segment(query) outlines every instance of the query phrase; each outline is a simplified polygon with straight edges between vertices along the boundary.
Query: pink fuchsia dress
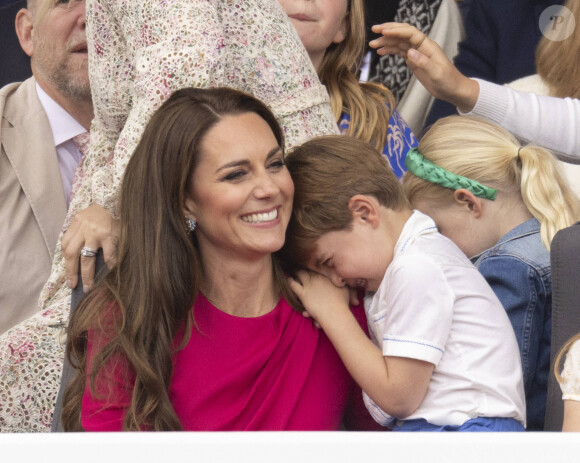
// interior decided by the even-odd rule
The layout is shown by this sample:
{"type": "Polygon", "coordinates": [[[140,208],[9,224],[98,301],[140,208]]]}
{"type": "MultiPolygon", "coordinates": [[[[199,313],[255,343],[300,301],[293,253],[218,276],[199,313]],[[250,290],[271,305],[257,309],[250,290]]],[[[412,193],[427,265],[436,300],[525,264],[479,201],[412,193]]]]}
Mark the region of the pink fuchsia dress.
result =
{"type": "MultiPolygon", "coordinates": [[[[217,309],[201,294],[194,305],[195,320],[200,330],[193,329],[190,341],[173,359],[173,374],[169,389],[170,399],[184,430],[194,431],[289,430],[339,430],[343,420],[346,427],[356,429],[380,429],[364,408],[360,390],[352,380],[331,343],[324,332],[314,327],[313,322],[292,309],[284,299],[268,314],[254,318],[235,317],[217,309]]],[[[94,395],[88,379],[82,404],[82,426],[87,431],[121,431],[126,410],[130,406],[134,377],[121,356],[112,359],[97,377],[94,395]]],[[[103,345],[96,333],[90,333],[88,348],[88,372],[95,354],[94,345],[103,345]]],[[[360,324],[366,326],[363,306],[352,309],[360,324]]],[[[183,337],[182,333],[176,339],[177,345],[183,337]]]]}
{"type": "MultiPolygon", "coordinates": [[[[288,147],[314,136],[337,132],[325,89],[319,82],[315,71],[293,27],[276,0],[87,0],[87,37],[89,52],[89,70],[96,116],[91,129],[91,151],[82,161],[75,175],[65,230],[74,215],[95,202],[115,211],[118,188],[127,162],[151,114],[174,90],[184,87],[230,86],[252,93],[270,106],[282,124],[288,147]]],[[[59,239],[50,277],[41,294],[39,313],[0,336],[0,431],[49,431],[63,363],[63,327],[68,319],[71,292],[65,284],[63,257],[59,239]]]]}

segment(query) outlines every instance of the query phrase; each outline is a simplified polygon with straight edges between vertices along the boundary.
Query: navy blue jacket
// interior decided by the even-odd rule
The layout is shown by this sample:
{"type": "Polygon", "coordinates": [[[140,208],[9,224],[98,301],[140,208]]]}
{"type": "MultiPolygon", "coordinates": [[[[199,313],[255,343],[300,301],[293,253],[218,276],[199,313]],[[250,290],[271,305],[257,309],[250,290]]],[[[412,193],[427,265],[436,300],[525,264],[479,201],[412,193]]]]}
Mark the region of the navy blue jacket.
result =
{"type": "MultiPolygon", "coordinates": [[[[535,50],[542,35],[539,26],[539,18],[545,8],[564,2],[557,0],[471,0],[465,20],[466,39],[459,44],[459,51],[454,61],[457,68],[467,77],[477,77],[494,83],[503,84],[536,73],[535,58],[535,50]]],[[[426,128],[440,118],[457,113],[454,105],[436,99],[426,121],[426,128]]]]}

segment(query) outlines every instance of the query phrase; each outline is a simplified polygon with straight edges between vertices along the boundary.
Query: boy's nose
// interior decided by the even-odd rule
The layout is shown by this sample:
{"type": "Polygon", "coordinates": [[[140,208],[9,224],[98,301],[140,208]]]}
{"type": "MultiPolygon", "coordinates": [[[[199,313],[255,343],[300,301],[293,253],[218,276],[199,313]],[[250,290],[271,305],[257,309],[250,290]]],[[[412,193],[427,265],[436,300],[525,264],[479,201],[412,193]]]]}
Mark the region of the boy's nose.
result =
{"type": "Polygon", "coordinates": [[[331,276],[331,281],[335,286],[340,287],[344,287],[345,285],[345,281],[340,276],[335,273],[334,272],[331,276]]]}

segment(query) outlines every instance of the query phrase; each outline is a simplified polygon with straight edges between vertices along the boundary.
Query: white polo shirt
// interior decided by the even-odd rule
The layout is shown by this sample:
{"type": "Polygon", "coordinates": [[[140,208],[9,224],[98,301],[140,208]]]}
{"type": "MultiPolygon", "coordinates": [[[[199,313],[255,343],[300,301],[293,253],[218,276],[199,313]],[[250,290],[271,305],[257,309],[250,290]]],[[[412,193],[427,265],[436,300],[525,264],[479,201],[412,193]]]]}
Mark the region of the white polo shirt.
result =
{"type": "MultiPolygon", "coordinates": [[[[515,334],[503,307],[483,277],[453,242],[439,233],[432,219],[415,210],[404,227],[395,247],[394,257],[377,292],[365,295],[365,309],[373,342],[381,348],[384,355],[411,358],[430,362],[435,366],[426,396],[419,408],[405,420],[422,418],[435,425],[460,425],[470,419],[478,417],[513,418],[525,425],[525,400],[520,356],[515,334]]],[[[376,421],[383,425],[390,425],[395,420],[382,411],[365,395],[365,404],[376,421]]]]}

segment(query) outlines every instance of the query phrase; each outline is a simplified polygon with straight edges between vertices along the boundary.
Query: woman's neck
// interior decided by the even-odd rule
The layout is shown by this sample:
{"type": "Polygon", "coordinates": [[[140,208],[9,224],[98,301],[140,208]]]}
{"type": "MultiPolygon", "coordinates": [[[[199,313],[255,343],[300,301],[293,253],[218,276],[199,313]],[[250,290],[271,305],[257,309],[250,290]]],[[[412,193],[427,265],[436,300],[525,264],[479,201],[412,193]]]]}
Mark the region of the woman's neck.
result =
{"type": "Polygon", "coordinates": [[[209,301],[221,311],[239,317],[256,317],[264,315],[274,309],[280,300],[280,293],[274,278],[271,254],[260,258],[252,261],[232,259],[206,259],[202,256],[204,272],[201,285],[201,291],[209,301]]]}

